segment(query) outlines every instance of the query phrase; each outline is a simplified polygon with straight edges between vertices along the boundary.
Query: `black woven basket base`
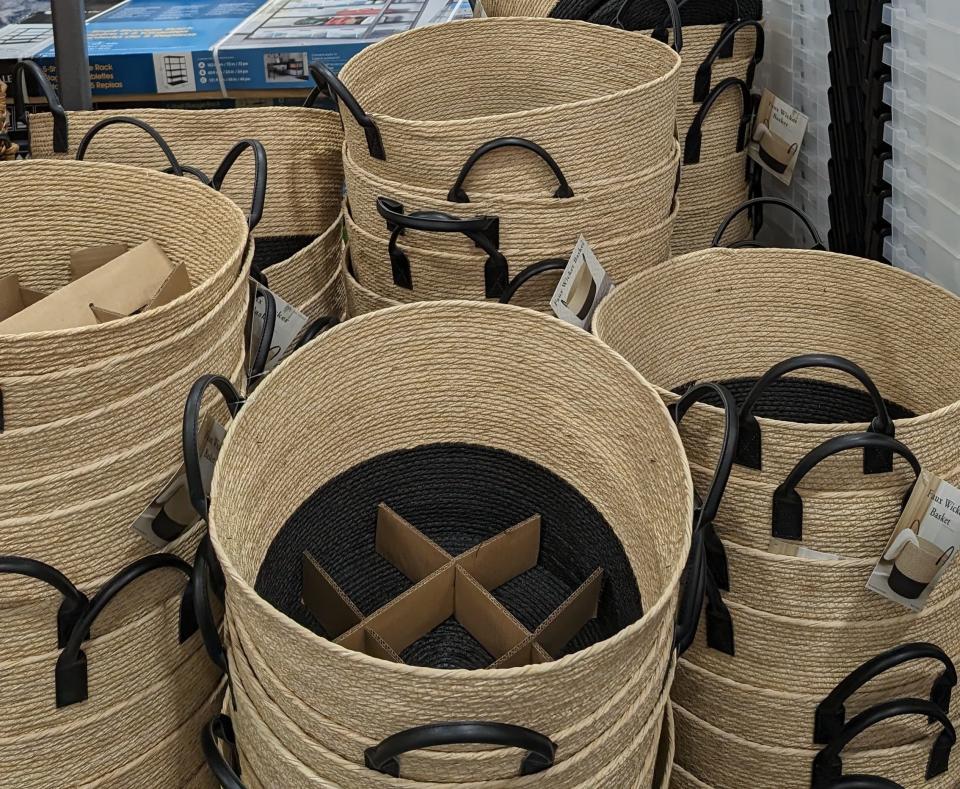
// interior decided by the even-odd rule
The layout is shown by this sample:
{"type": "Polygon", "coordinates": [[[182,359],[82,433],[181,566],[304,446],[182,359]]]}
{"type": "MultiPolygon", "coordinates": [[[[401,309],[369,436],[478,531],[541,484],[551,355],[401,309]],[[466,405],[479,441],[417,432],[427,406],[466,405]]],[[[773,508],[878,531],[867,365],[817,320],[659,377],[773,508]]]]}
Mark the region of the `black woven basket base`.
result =
{"type": "Polygon", "coordinates": [[[283,236],[259,237],[255,238],[254,267],[263,270],[288,259],[317,239],[318,235],[303,235],[299,236],[283,236]]]}
{"type": "Polygon", "coordinates": [[[551,11],[549,16],[552,18],[578,20],[586,20],[601,6],[606,4],[607,0],[557,0],[557,2],[551,11]]]}
{"type": "MultiPolygon", "coordinates": [[[[500,450],[466,444],[437,444],[381,455],[342,473],[311,495],[288,520],[269,548],[257,578],[256,591],[279,610],[320,635],[328,635],[301,603],[301,558],[308,550],[366,616],[412,586],[409,580],[374,550],[377,505],[384,502],[454,556],[537,513],[541,516],[541,547],[538,565],[495,590],[493,595],[526,627],[532,631],[600,566],[605,575],[597,616],[565,647],[564,654],[577,651],[612,635],[643,616],[639,591],[623,546],[599,512],[573,487],[537,463],[500,450]]],[[[402,656],[406,661],[422,666],[472,668],[488,665],[494,660],[454,621],[412,644],[402,656]]]]}
{"type": "MultiPolygon", "coordinates": [[[[830,382],[800,377],[788,377],[779,379],[765,389],[753,411],[756,416],[790,422],[824,424],[851,423],[870,423],[876,415],[871,399],[865,391],[830,382]]],[[[736,378],[717,382],[727,386],[740,406],[759,378],[736,378]]],[[[892,419],[904,419],[914,417],[915,413],[891,401],[884,399],[892,419]]],[[[703,400],[717,407],[722,407],[718,397],[710,392],[703,400]]],[[[672,390],[677,394],[683,394],[693,383],[689,383],[672,390]]]]}
{"type": "MultiPolygon", "coordinates": [[[[609,0],[605,1],[591,14],[586,17],[588,21],[598,24],[611,25],[615,24],[618,15],[623,8],[620,20],[623,27],[628,30],[649,30],[664,24],[669,25],[669,13],[667,5],[663,0],[625,0],[609,0]]],[[[708,25],[720,24],[732,21],[733,15],[733,0],[687,0],[681,10],[681,18],[683,26],[708,25]]],[[[740,18],[758,20],[762,18],[762,0],[739,0],[740,18]]],[[[557,8],[552,15],[556,15],[557,8]]]]}

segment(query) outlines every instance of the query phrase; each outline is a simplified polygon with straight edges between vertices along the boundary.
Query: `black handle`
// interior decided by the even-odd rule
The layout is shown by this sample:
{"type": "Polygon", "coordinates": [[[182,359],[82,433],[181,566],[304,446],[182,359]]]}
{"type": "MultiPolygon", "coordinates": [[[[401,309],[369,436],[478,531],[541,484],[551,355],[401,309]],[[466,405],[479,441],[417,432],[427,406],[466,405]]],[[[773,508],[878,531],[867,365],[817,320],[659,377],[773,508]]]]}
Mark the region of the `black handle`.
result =
{"type": "MultiPolygon", "coordinates": [[[[683,46],[683,37],[680,7],[687,0],[681,0],[679,6],[676,0],[664,0],[669,12],[668,18],[674,32],[674,38],[673,47],[677,53],[681,53],[683,46]]],[[[663,24],[652,31],[652,37],[664,43],[668,42],[667,24],[663,24]]],[[[623,28],[622,15],[626,9],[634,0],[625,0],[618,11],[613,26],[623,28]]]]}
{"type": "Polygon", "coordinates": [[[215,554],[208,533],[200,543],[196,552],[190,582],[195,618],[205,649],[212,662],[229,678],[230,674],[228,655],[221,638],[219,626],[213,613],[211,596],[211,589],[217,590],[221,600],[223,599],[222,570],[215,554]],[[212,568],[216,568],[217,573],[212,573],[212,568]],[[217,575],[222,583],[217,584],[217,575]]]}
{"type": "Polygon", "coordinates": [[[522,148],[531,151],[541,158],[550,168],[557,180],[558,187],[553,194],[553,198],[566,198],[573,197],[574,193],[560,167],[550,154],[542,147],[536,143],[523,138],[513,137],[502,137],[489,142],[478,148],[469,158],[461,170],[454,185],[450,190],[447,198],[448,202],[463,203],[469,203],[470,199],[464,188],[464,182],[478,161],[487,154],[498,149],[508,147],[522,148]]]}
{"type": "Polygon", "coordinates": [[[930,643],[910,643],[890,650],[869,660],[848,675],[818,706],[815,713],[814,742],[818,744],[826,744],[839,735],[846,722],[845,701],[874,678],[902,664],[918,660],[934,659],[941,662],[946,669],[934,681],[929,700],[949,715],[952,691],[957,683],[957,674],[954,664],[942,649],[930,643]]]}
{"type": "Polygon", "coordinates": [[[318,62],[310,65],[310,73],[317,85],[328,93],[333,96],[339,109],[344,105],[364,131],[370,156],[379,160],[387,160],[380,131],[373,119],[363,111],[359,103],[349,90],[332,70],[324,64],[318,62]]]}
{"type": "Polygon", "coordinates": [[[680,655],[684,654],[695,640],[706,591],[707,575],[705,543],[706,543],[706,530],[696,529],[693,533],[692,541],[684,572],[685,580],[681,597],[678,606],[677,620],[674,633],[674,647],[680,655]]]}
{"type": "Polygon", "coordinates": [[[227,715],[219,714],[201,730],[201,746],[207,765],[223,789],[246,789],[240,778],[239,764],[229,764],[217,744],[220,740],[235,749],[236,739],[231,719],[227,715]]]}
{"type": "Polygon", "coordinates": [[[754,212],[766,205],[779,206],[787,209],[799,217],[810,234],[813,241],[812,250],[825,250],[822,238],[810,218],[798,208],[788,201],[774,197],[756,197],[745,202],[733,210],[723,221],[719,227],[710,246],[717,247],[721,246],[723,237],[731,223],[744,211],[754,212]]]}
{"type": "Polygon", "coordinates": [[[63,598],[57,614],[57,637],[58,649],[64,647],[77,622],[86,610],[89,604],[88,598],[61,572],[52,566],[36,560],[3,554],[0,558],[0,574],[10,574],[28,577],[44,582],[59,592],[63,598]]]}
{"type": "MultiPolygon", "coordinates": [[[[201,170],[194,166],[182,164],[180,166],[183,175],[190,175],[194,177],[204,185],[207,186],[211,186],[211,179],[201,170]]],[[[163,172],[174,175],[172,167],[166,167],[163,172]]]]}
{"type": "Polygon", "coordinates": [[[191,503],[200,517],[207,521],[209,509],[209,501],[204,488],[200,466],[199,435],[202,398],[207,388],[212,385],[220,392],[228,407],[231,417],[235,417],[244,403],[243,399],[228,379],[220,375],[208,375],[201,376],[192,386],[185,404],[182,435],[182,442],[185,472],[191,503]]]}
{"type": "Polygon", "coordinates": [[[162,569],[172,569],[181,571],[188,580],[181,598],[178,638],[181,644],[197,630],[190,580],[192,567],[174,554],[159,553],[146,556],[132,563],[117,574],[98,591],[81,617],[77,620],[57,661],[55,670],[56,706],[60,708],[84,701],[88,697],[86,656],[81,647],[97,617],[118,593],[124,590],[130,583],[147,574],[162,569]]]}
{"type": "Polygon", "coordinates": [[[171,148],[158,131],[149,124],[137,118],[129,116],[112,116],[98,122],[87,131],[77,148],[76,159],[83,160],[90,143],[98,133],[109,126],[121,124],[135,126],[146,132],[157,144],[167,159],[170,165],[167,171],[177,176],[181,176],[185,173],[177,160],[171,148]]]}
{"type": "Polygon", "coordinates": [[[444,745],[465,744],[488,744],[521,749],[527,752],[522,761],[519,775],[524,776],[545,771],[553,766],[557,745],[546,736],[531,729],[510,724],[479,721],[465,721],[419,726],[389,736],[377,745],[366,749],[364,753],[366,768],[399,778],[400,768],[399,757],[407,752],[444,745]]]}
{"type": "Polygon", "coordinates": [[[210,185],[219,192],[227,175],[235,162],[244,151],[249,149],[254,157],[254,188],[251,208],[248,220],[248,226],[251,232],[256,228],[262,217],[266,194],[268,173],[266,152],[263,146],[258,140],[244,139],[233,146],[224,158],[210,181],[210,185]]]}
{"type": "Polygon", "coordinates": [[[854,717],[841,731],[813,760],[811,789],[827,789],[838,779],[842,777],[843,769],[841,752],[857,736],[871,727],[891,718],[912,715],[921,715],[940,723],[944,728],[934,741],[929,758],[925,776],[928,781],[948,770],[951,751],[956,741],[956,732],[949,718],[937,705],[925,700],[901,699],[880,704],[854,717]]]}
{"type": "MultiPolygon", "coordinates": [[[[863,368],[851,361],[839,356],[827,354],[807,354],[788,359],[775,365],[756,382],[748,394],[740,409],[740,437],[736,463],[750,468],[762,469],[762,436],[760,426],[753,410],[765,390],[777,380],[788,373],[803,369],[814,368],[834,369],[853,377],[865,388],[877,413],[869,428],[869,432],[880,433],[890,437],[895,437],[895,426],[889,414],[886,403],[875,384],[863,368]]],[[[892,468],[892,453],[882,446],[873,453],[872,448],[864,454],[864,474],[889,472],[892,468]]]]}
{"type": "Polygon", "coordinates": [[[733,77],[721,80],[700,107],[688,131],[684,145],[684,165],[691,165],[698,164],[701,159],[703,133],[702,126],[720,97],[728,90],[735,88],[740,90],[743,110],[738,131],[736,152],[742,152],[746,145],[753,113],[753,103],[749,88],[743,80],[733,77]]]}
{"type": "Polygon", "coordinates": [[[248,345],[252,344],[252,316],[255,310],[257,299],[262,297],[264,301],[264,312],[262,328],[256,350],[250,349],[252,356],[248,373],[248,390],[254,388],[256,384],[265,374],[276,326],[278,310],[275,296],[268,288],[261,289],[251,282],[251,300],[250,304],[251,316],[251,330],[248,345]]]}
{"type": "Polygon", "coordinates": [[[699,103],[704,101],[710,93],[713,75],[713,66],[717,59],[732,51],[732,47],[737,33],[743,29],[753,27],[756,31],[756,41],[754,53],[750,63],[745,81],[748,87],[752,85],[756,66],[763,58],[765,46],[764,29],[758,20],[741,20],[727,26],[705,59],[697,69],[694,86],[693,103],[699,103]]]}
{"type": "Polygon", "coordinates": [[[331,316],[322,316],[309,324],[302,333],[294,346],[294,350],[298,350],[311,342],[325,332],[339,324],[339,318],[331,316]]]}
{"type": "MultiPolygon", "coordinates": [[[[809,452],[791,471],[787,478],[774,492],[772,503],[772,533],[774,537],[787,540],[802,540],[803,512],[803,500],[795,488],[809,471],[822,461],[837,453],[854,449],[875,449],[904,457],[910,463],[916,475],[920,474],[920,465],[913,453],[904,445],[895,439],[879,433],[855,433],[830,439],[809,452]]],[[[904,506],[912,490],[912,485],[904,499],[904,506]]]]}
{"type": "Polygon", "coordinates": [[[905,789],[900,784],[878,776],[860,775],[851,775],[843,777],[829,784],[827,789],[905,789]]]}
{"type": "Polygon", "coordinates": [[[532,264],[518,273],[510,282],[499,298],[499,302],[503,304],[509,304],[520,288],[530,280],[544,273],[557,270],[564,270],[568,264],[568,260],[560,258],[552,258],[532,264]]]}
{"type": "Polygon", "coordinates": [[[14,118],[17,124],[27,126],[25,97],[28,89],[27,76],[33,77],[34,84],[39,88],[47,102],[53,118],[53,150],[57,153],[65,153],[69,150],[68,135],[68,122],[66,113],[60,102],[55,90],[38,64],[31,60],[22,60],[15,65],[12,76],[12,83],[14,90],[14,118]],[[21,90],[21,80],[25,84],[21,90]]]}
{"type": "Polygon", "coordinates": [[[391,234],[388,250],[391,261],[394,285],[408,289],[413,289],[412,274],[409,259],[406,254],[398,245],[399,236],[408,229],[427,232],[462,233],[487,254],[487,260],[484,267],[485,289],[485,298],[499,298],[509,284],[509,273],[508,262],[499,249],[499,218],[491,216],[481,216],[469,219],[464,219],[440,212],[417,212],[406,214],[401,203],[382,197],[377,197],[377,210],[386,221],[391,234]]]}

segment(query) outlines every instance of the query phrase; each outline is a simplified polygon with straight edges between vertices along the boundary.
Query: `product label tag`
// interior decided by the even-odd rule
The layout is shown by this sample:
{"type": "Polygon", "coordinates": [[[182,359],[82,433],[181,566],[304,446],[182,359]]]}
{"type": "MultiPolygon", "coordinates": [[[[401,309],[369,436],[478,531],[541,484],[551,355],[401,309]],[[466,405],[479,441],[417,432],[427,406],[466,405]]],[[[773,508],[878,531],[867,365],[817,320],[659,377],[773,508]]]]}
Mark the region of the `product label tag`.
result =
{"type": "Polygon", "coordinates": [[[251,346],[248,358],[255,358],[264,332],[264,326],[268,299],[272,299],[276,307],[276,320],[272,335],[269,339],[270,347],[264,371],[264,375],[278,365],[287,351],[309,322],[309,317],[292,306],[266,287],[257,282],[251,329],[251,346]]]}
{"type": "Polygon", "coordinates": [[[777,538],[771,538],[769,545],[769,552],[778,555],[795,557],[804,559],[824,561],[836,561],[841,559],[842,557],[838,555],[819,551],[805,546],[801,543],[789,540],[785,540],[777,538]]]}
{"type": "Polygon", "coordinates": [[[770,90],[764,90],[761,100],[751,141],[748,148],[749,156],[766,171],[785,184],[790,185],[808,124],[808,117],[776,96],[770,90]]]}
{"type": "Polygon", "coordinates": [[[549,304],[558,318],[586,330],[590,329],[595,310],[612,289],[613,283],[600,263],[586,239],[581,234],[549,304]]]}
{"type": "Polygon", "coordinates": [[[867,588],[915,612],[922,610],[930,594],[953,561],[960,546],[960,490],[925,470],[920,475],[881,558],[868,581],[867,588]]]}
{"type": "Polygon", "coordinates": [[[474,7],[474,18],[485,18],[488,16],[484,8],[483,4],[483,0],[475,0],[474,7]]]}
{"type": "MultiPolygon", "coordinates": [[[[187,484],[185,468],[182,466],[132,524],[132,528],[158,549],[162,549],[179,537],[197,522],[200,517],[191,504],[187,484]]],[[[226,432],[224,426],[210,419],[201,429],[200,471],[205,492],[209,495],[213,472],[226,432]]]]}

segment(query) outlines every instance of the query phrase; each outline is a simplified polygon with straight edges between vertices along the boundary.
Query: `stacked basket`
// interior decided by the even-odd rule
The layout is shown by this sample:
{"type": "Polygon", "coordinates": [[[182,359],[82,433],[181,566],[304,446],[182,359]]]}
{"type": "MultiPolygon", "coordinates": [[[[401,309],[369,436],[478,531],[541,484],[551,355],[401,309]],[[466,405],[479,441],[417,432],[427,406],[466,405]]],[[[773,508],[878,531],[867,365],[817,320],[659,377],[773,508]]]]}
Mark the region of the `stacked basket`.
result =
{"type": "MultiPolygon", "coordinates": [[[[635,31],[646,31],[662,41],[673,40],[682,56],[677,107],[677,122],[683,153],[683,176],[679,194],[679,211],[674,228],[673,255],[707,247],[721,219],[759,187],[759,172],[748,159],[746,150],[755,104],[750,92],[757,63],[764,57],[764,32],[761,26],[762,4],[757,0],[597,0],[483,0],[483,11],[490,16],[544,16],[585,21],[635,31]],[[674,35],[670,14],[683,21],[682,35],[674,35]]],[[[740,216],[729,231],[730,241],[744,240],[751,234],[751,217],[745,214],[740,216]]]]}
{"type": "MultiPolygon", "coordinates": [[[[217,661],[229,668],[233,698],[207,731],[205,746],[215,773],[225,787],[538,787],[666,787],[673,738],[667,708],[675,655],[694,637],[703,577],[702,552],[695,550],[682,603],[678,586],[691,544],[691,487],[678,435],[656,394],[622,359],[586,333],[531,311],[472,302],[435,302],[396,307],[350,320],[283,362],[245,404],[230,429],[214,476],[209,513],[212,544],[226,580],[227,648],[218,647],[218,633],[205,629],[217,661]],[[490,630],[479,610],[495,611],[501,627],[490,630]],[[238,754],[220,753],[215,740],[234,740],[238,754]],[[388,548],[402,534],[410,550],[388,548]]],[[[193,465],[194,405],[187,405],[185,457],[193,465]]],[[[236,396],[222,379],[198,380],[191,403],[212,383],[231,400],[236,396]]],[[[195,588],[206,595],[202,563],[195,588]]]]}
{"type": "Polygon", "coordinates": [[[198,372],[213,369],[239,383],[243,376],[248,228],[242,212],[230,201],[198,183],[140,169],[72,162],[15,162],[0,165],[0,186],[7,197],[0,276],[13,279],[32,301],[68,284],[70,251],[108,244],[134,245],[155,240],[172,264],[186,266],[192,289],[165,305],[102,324],[0,335],[0,554],[0,700],[0,785],[22,787],[168,787],[206,785],[195,737],[201,722],[219,703],[220,674],[204,656],[187,584],[202,525],[167,532],[161,552],[132,526],[177,472],[181,396],[198,372]]]}
{"type": "Polygon", "coordinates": [[[343,178],[340,156],[342,137],[337,113],[312,107],[317,96],[312,96],[305,107],[264,107],[224,110],[188,110],[142,109],[118,111],[64,111],[41,69],[28,60],[19,64],[14,85],[22,74],[31,76],[49,101],[51,112],[29,116],[30,151],[33,158],[81,158],[159,169],[176,169],[215,184],[242,207],[256,205],[254,227],[255,249],[254,270],[264,275],[260,278],[276,295],[313,319],[343,315],[344,299],[339,271],[341,238],[340,204],[343,178]],[[258,196],[255,157],[236,158],[229,178],[215,178],[222,162],[240,141],[253,139],[262,143],[270,170],[258,196]]]}
{"type": "Polygon", "coordinates": [[[545,310],[559,274],[582,233],[614,282],[667,258],[675,215],[679,149],[674,132],[680,59],[668,46],[643,35],[571,21],[540,19],[473,19],[419,29],[376,42],[351,59],[337,77],[325,67],[312,67],[315,79],[337,97],[345,130],[343,157],[349,205],[346,223],[350,254],[347,289],[352,314],[397,303],[454,298],[477,300],[501,298],[514,278],[529,266],[550,260],[553,273],[519,292],[516,303],[545,310]]]}
{"type": "MultiPolygon", "coordinates": [[[[957,354],[960,300],[933,284],[887,266],[819,251],[712,249],[678,258],[630,280],[601,305],[594,323],[598,335],[627,357],[670,403],[694,380],[722,381],[737,397],[738,455],[716,518],[716,535],[707,573],[723,594],[727,643],[720,617],[711,617],[679,668],[673,694],[677,729],[677,786],[723,789],[829,787],[844,773],[877,775],[905,787],[957,787],[960,763],[949,761],[958,702],[951,700],[960,648],[960,569],[945,556],[941,578],[919,614],[867,589],[867,582],[885,551],[921,467],[955,485],[960,479],[960,460],[954,424],[960,405],[957,354]]],[[[681,430],[695,481],[703,478],[719,442],[722,411],[702,404],[693,409],[681,430]]]]}

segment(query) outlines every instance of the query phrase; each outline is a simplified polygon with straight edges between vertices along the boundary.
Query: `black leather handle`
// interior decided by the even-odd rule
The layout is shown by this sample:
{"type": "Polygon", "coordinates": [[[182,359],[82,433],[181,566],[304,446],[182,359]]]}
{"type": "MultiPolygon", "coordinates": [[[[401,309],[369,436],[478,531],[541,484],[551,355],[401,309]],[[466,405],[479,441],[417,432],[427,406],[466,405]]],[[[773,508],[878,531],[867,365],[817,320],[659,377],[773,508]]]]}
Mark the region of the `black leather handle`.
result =
{"type": "Polygon", "coordinates": [[[408,229],[427,232],[462,233],[487,254],[487,259],[484,267],[485,293],[486,298],[499,298],[510,282],[508,262],[499,249],[499,218],[488,216],[465,219],[439,212],[417,212],[406,214],[401,204],[380,196],[377,201],[378,212],[386,221],[391,234],[388,246],[394,284],[401,288],[414,289],[409,257],[398,245],[399,237],[408,229]]]}
{"type": "MultiPolygon", "coordinates": [[[[774,537],[787,540],[802,540],[803,516],[803,500],[795,488],[815,466],[827,458],[838,453],[855,449],[875,449],[902,456],[909,462],[917,476],[920,472],[920,465],[913,453],[904,445],[895,439],[879,433],[855,433],[830,439],[812,450],[796,464],[784,482],[774,491],[772,505],[772,533],[774,537]]],[[[912,485],[904,499],[904,505],[912,490],[912,485]]]]}
{"type": "Polygon", "coordinates": [[[248,374],[248,390],[254,388],[256,384],[265,374],[276,326],[278,310],[276,299],[273,293],[268,289],[261,290],[251,283],[251,299],[250,303],[251,319],[256,305],[257,299],[262,297],[264,301],[264,313],[262,329],[256,349],[252,349],[252,321],[248,346],[250,346],[250,362],[248,374]]]}
{"type": "Polygon", "coordinates": [[[192,505],[200,517],[207,521],[209,510],[209,501],[204,489],[200,465],[199,435],[202,398],[207,388],[212,385],[220,392],[228,407],[231,417],[235,417],[244,403],[243,399],[228,379],[220,375],[208,375],[201,376],[192,386],[185,404],[182,435],[182,444],[186,479],[192,505]]]}
{"type": "Polygon", "coordinates": [[[526,139],[517,137],[503,137],[491,141],[481,146],[471,155],[462,168],[455,183],[448,193],[447,202],[464,203],[469,203],[470,199],[464,188],[464,182],[473,168],[480,159],[495,150],[508,147],[520,148],[528,150],[539,156],[548,166],[558,181],[558,187],[553,194],[553,198],[566,198],[573,197],[574,193],[560,167],[550,154],[542,147],[536,143],[526,139]]]}
{"type": "Polygon", "coordinates": [[[684,572],[685,580],[679,604],[674,634],[674,647],[679,655],[684,654],[694,642],[698,628],[706,591],[707,577],[706,554],[706,529],[694,529],[690,552],[688,556],[684,572]]]}
{"type": "Polygon", "coordinates": [[[47,102],[53,118],[53,150],[57,153],[65,153],[69,150],[68,133],[68,122],[66,112],[60,102],[55,90],[38,64],[31,60],[22,60],[15,65],[12,76],[14,107],[14,118],[17,124],[26,126],[26,95],[29,88],[26,77],[32,77],[34,83],[40,90],[47,102]],[[24,87],[20,88],[23,81],[24,87]]]}
{"type": "Polygon", "coordinates": [[[231,765],[223,755],[217,743],[221,741],[234,748],[236,744],[236,738],[231,719],[226,715],[218,714],[201,730],[201,745],[205,760],[210,770],[223,789],[246,789],[240,778],[239,764],[231,765]]]}
{"type": "Polygon", "coordinates": [[[131,583],[149,573],[163,569],[173,569],[182,572],[188,580],[181,599],[178,636],[181,644],[197,630],[190,580],[192,567],[174,554],[160,553],[149,555],[132,563],[118,573],[97,592],[71,632],[58,658],[55,670],[56,706],[60,708],[84,701],[88,698],[87,675],[87,658],[81,647],[97,617],[112,600],[131,583]]]}
{"type": "Polygon", "coordinates": [[[925,700],[901,699],[877,705],[854,717],[841,731],[813,760],[811,789],[829,789],[837,779],[842,778],[843,768],[841,754],[845,747],[860,734],[873,726],[895,717],[921,715],[939,722],[944,727],[934,741],[929,758],[925,776],[928,781],[948,770],[951,751],[956,742],[956,732],[949,718],[937,705],[925,700]]]}
{"type": "MultiPolygon", "coordinates": [[[[789,373],[803,369],[822,368],[840,371],[856,379],[868,393],[874,406],[876,415],[869,428],[869,432],[879,433],[891,437],[895,437],[895,427],[881,393],[865,370],[853,362],[840,356],[825,354],[806,354],[785,360],[773,366],[754,384],[740,408],[740,437],[736,462],[740,465],[756,469],[762,469],[762,435],[759,423],[752,411],[765,390],[778,379],[789,373]]],[[[876,452],[871,452],[872,446],[864,455],[864,474],[889,472],[892,468],[892,453],[885,447],[878,447],[876,452]]]]}
{"type": "Polygon", "coordinates": [[[228,656],[220,635],[220,628],[213,613],[211,596],[211,588],[215,582],[210,568],[218,564],[209,535],[205,535],[196,552],[190,583],[195,612],[195,617],[204,646],[212,662],[229,676],[228,656]]]}
{"type": "Polygon", "coordinates": [[[268,173],[267,166],[267,156],[264,147],[259,141],[251,139],[244,139],[235,144],[225,156],[211,179],[210,185],[219,192],[227,175],[235,162],[244,151],[249,149],[252,153],[254,158],[254,185],[251,209],[248,218],[248,226],[251,232],[256,228],[262,218],[266,194],[268,173]]]}
{"type": "Polygon", "coordinates": [[[499,302],[503,304],[509,304],[522,286],[532,279],[549,271],[564,270],[568,264],[568,260],[560,258],[552,258],[532,264],[518,273],[510,282],[499,298],[499,302]]]}
{"type": "Polygon", "coordinates": [[[90,144],[96,136],[105,128],[115,125],[132,125],[145,131],[157,144],[169,162],[169,167],[167,171],[177,176],[182,176],[184,172],[169,145],[155,128],[138,118],[120,115],[107,118],[98,122],[87,131],[78,146],[76,154],[76,160],[83,160],[90,144]]]}
{"type": "Polygon", "coordinates": [[[890,780],[876,776],[862,775],[849,775],[828,784],[828,789],[905,789],[902,785],[890,780]]]}
{"type": "Polygon", "coordinates": [[[934,681],[929,700],[949,715],[952,691],[957,683],[957,673],[953,662],[942,649],[931,643],[913,643],[900,646],[883,653],[866,662],[848,675],[818,706],[815,713],[814,742],[818,744],[827,744],[841,732],[846,722],[845,702],[856,692],[876,677],[907,662],[930,659],[940,661],[946,668],[934,681]]]}
{"type": "Polygon", "coordinates": [[[713,89],[700,107],[688,131],[684,144],[684,165],[698,164],[701,159],[703,132],[703,124],[708,117],[719,98],[727,91],[735,88],[740,91],[743,106],[737,140],[736,152],[741,152],[745,148],[753,113],[753,102],[749,87],[742,79],[731,77],[723,80],[713,89]]]}
{"type": "Polygon", "coordinates": [[[764,30],[760,22],[756,20],[741,20],[727,26],[705,59],[698,68],[696,73],[692,101],[696,103],[703,102],[710,93],[713,76],[713,67],[717,59],[723,56],[726,52],[730,52],[737,33],[746,28],[754,28],[756,32],[756,40],[754,53],[750,63],[745,81],[748,87],[752,86],[756,66],[763,58],[765,46],[765,39],[764,30]]]}
{"type": "Polygon", "coordinates": [[[733,210],[723,221],[719,227],[710,246],[717,247],[721,246],[723,237],[731,223],[744,211],[754,212],[766,205],[782,207],[794,213],[802,222],[810,234],[813,241],[812,250],[825,250],[822,238],[810,218],[798,208],[788,201],[774,197],[761,197],[751,198],[733,210]]]}
{"type": "MultiPolygon", "coordinates": [[[[679,4],[674,0],[663,0],[668,7],[670,25],[674,31],[674,38],[673,47],[677,53],[681,53],[683,48],[683,37],[680,7],[684,0],[679,4]]],[[[665,43],[669,40],[666,23],[652,31],[652,37],[665,43]]],[[[623,28],[622,15],[626,9],[634,0],[624,0],[618,12],[613,26],[623,28]]]]}
{"type": "MultiPolygon", "coordinates": [[[[198,168],[190,165],[180,164],[181,174],[193,176],[205,186],[211,186],[211,178],[198,168]]],[[[174,174],[172,167],[167,167],[162,171],[168,174],[174,174]]]]}
{"type": "Polygon", "coordinates": [[[325,332],[339,324],[339,319],[333,316],[322,316],[309,324],[301,334],[294,347],[294,350],[298,350],[311,342],[325,332]]]}
{"type": "Polygon", "coordinates": [[[36,560],[10,555],[0,555],[0,574],[9,574],[29,577],[44,582],[60,593],[63,599],[57,613],[57,637],[58,649],[64,647],[77,622],[86,610],[89,604],[88,598],[61,572],[52,566],[36,560]]]}
{"type": "Polygon", "coordinates": [[[380,131],[375,122],[362,108],[354,96],[334,72],[325,64],[317,62],[310,65],[310,73],[318,86],[334,97],[338,107],[345,106],[364,131],[370,156],[379,160],[387,160],[380,131]]]}
{"type": "Polygon", "coordinates": [[[516,725],[482,721],[465,721],[419,726],[391,735],[375,746],[366,749],[364,755],[366,768],[399,778],[400,770],[399,757],[408,752],[442,745],[465,744],[488,744],[521,749],[527,752],[521,763],[519,776],[532,775],[553,767],[557,745],[546,736],[536,731],[516,725]]]}

